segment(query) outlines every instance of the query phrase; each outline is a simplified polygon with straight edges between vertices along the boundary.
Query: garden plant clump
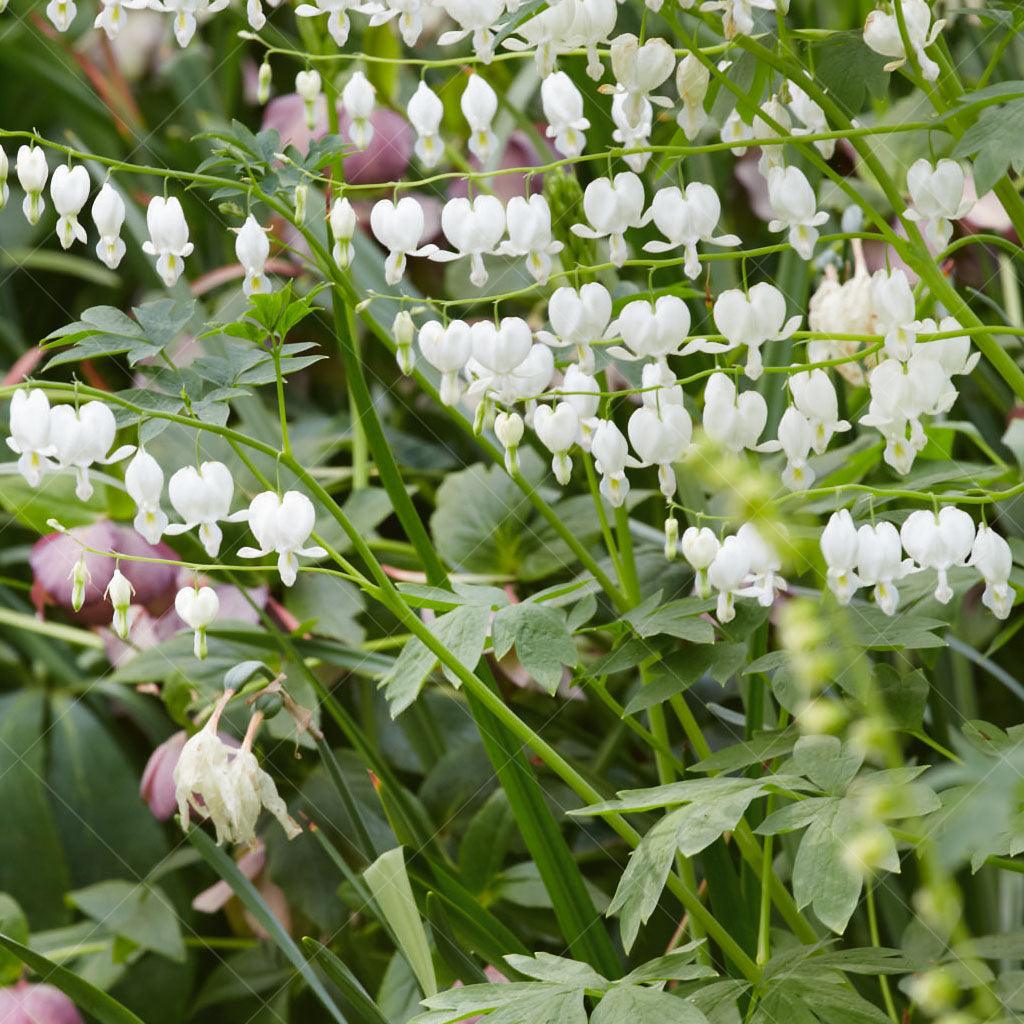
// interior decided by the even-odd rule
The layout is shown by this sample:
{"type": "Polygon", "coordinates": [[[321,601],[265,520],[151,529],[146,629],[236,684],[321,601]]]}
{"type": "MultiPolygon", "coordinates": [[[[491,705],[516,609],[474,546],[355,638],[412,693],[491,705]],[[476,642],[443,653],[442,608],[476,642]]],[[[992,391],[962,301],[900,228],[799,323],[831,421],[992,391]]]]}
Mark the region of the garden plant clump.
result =
{"type": "Polygon", "coordinates": [[[275,0],[0,0],[0,62],[11,86],[0,101],[0,394],[10,455],[0,470],[4,570],[0,575],[0,1024],[277,1024],[884,1024],[1012,1022],[1024,1017],[1024,615],[1024,7],[1014,0],[275,0]]]}

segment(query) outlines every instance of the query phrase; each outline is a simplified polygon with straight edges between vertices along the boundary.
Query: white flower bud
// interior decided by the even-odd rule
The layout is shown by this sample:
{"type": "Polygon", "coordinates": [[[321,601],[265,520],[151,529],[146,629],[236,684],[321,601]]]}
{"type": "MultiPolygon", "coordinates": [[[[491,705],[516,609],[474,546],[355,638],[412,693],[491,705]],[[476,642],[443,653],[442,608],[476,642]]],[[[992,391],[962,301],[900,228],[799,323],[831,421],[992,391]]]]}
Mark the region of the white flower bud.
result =
{"type": "Polygon", "coordinates": [[[75,612],[80,611],[84,603],[86,588],[91,580],[91,574],[88,569],[84,552],[75,564],[69,576],[72,581],[72,607],[75,612]]]}
{"type": "Polygon", "coordinates": [[[343,87],[341,99],[344,109],[349,118],[348,137],[357,149],[364,150],[369,146],[374,134],[374,129],[370,119],[374,110],[376,90],[361,71],[356,71],[343,87]]]}
{"type": "Polygon", "coordinates": [[[125,243],[119,236],[126,217],[126,209],[124,201],[120,193],[107,181],[99,191],[92,207],[92,216],[99,234],[96,251],[98,257],[109,269],[117,269],[126,251],[125,243]]]}
{"type": "Polygon", "coordinates": [[[184,258],[193,252],[194,246],[189,240],[188,228],[180,202],[176,197],[165,198],[157,195],[151,199],[147,209],[147,223],[150,239],[143,244],[143,251],[149,255],[155,256],[157,273],[168,288],[174,286],[184,269],[184,258]]]}
{"type": "Polygon", "coordinates": [[[679,525],[678,521],[673,515],[666,519],[664,526],[665,540],[664,551],[666,559],[670,561],[674,560],[678,554],[679,546],[679,525]]]}
{"type": "Polygon", "coordinates": [[[175,600],[175,611],[188,627],[194,630],[194,653],[196,658],[202,660],[207,656],[206,630],[216,620],[219,610],[219,599],[215,590],[207,586],[202,587],[184,587],[177,592],[175,600]]]}
{"type": "Polygon", "coordinates": [[[134,589],[129,580],[121,573],[120,569],[116,567],[104,594],[110,601],[114,611],[112,625],[117,636],[124,640],[128,639],[129,629],[129,621],[128,614],[134,589]]]}
{"type": "Polygon", "coordinates": [[[321,76],[315,69],[299,71],[295,79],[295,90],[302,99],[304,105],[306,126],[310,132],[314,130],[316,123],[316,113],[317,101],[321,93],[321,76]]]}
{"type": "Polygon", "coordinates": [[[257,84],[257,102],[263,106],[269,101],[272,84],[272,68],[269,61],[265,59],[261,65],[259,70],[257,84]]]}
{"type": "Polygon", "coordinates": [[[522,417],[516,412],[509,413],[502,411],[495,416],[494,429],[496,436],[505,449],[505,464],[507,472],[511,475],[515,475],[519,470],[517,451],[518,446],[524,434],[525,427],[522,417]]]}
{"type": "Polygon", "coordinates": [[[304,184],[300,184],[295,186],[293,194],[293,206],[296,223],[300,225],[305,223],[308,194],[308,186],[304,184]]]}
{"type": "Polygon", "coordinates": [[[336,263],[343,269],[347,269],[354,259],[355,251],[353,240],[357,226],[357,218],[353,207],[347,198],[343,197],[334,199],[331,206],[330,219],[331,231],[335,241],[333,255],[336,263]]]}
{"type": "Polygon", "coordinates": [[[402,309],[396,316],[392,326],[392,332],[396,345],[396,358],[400,371],[406,376],[411,375],[415,367],[415,353],[413,349],[413,344],[415,337],[415,324],[409,311],[402,309]]]}
{"type": "Polygon", "coordinates": [[[16,166],[17,177],[25,195],[23,202],[23,212],[30,225],[35,225],[39,221],[45,205],[42,195],[49,173],[48,167],[44,150],[34,145],[29,146],[21,145],[18,151],[16,166]]]}

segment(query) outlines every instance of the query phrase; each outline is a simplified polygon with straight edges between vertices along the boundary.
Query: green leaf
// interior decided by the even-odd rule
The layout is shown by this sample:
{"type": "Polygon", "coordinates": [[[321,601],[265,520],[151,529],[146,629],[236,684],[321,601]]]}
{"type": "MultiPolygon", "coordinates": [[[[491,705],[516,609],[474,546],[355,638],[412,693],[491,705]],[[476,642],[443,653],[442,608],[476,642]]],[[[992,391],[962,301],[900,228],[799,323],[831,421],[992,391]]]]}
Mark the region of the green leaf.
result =
{"type": "Polygon", "coordinates": [[[766,762],[790,752],[800,737],[799,732],[794,729],[787,729],[760,733],[741,743],[716,751],[708,757],[691,766],[691,770],[706,773],[715,773],[732,771],[762,762],[766,762]]]}
{"type": "Polygon", "coordinates": [[[356,1014],[356,1019],[362,1024],[391,1024],[353,973],[337,956],[321,943],[309,936],[302,940],[304,945],[327,976],[339,989],[356,1014]]]}
{"type": "Polygon", "coordinates": [[[68,900],[84,914],[114,934],[128,940],[138,947],[159,953],[180,963],[185,957],[185,947],[176,911],[164,892],[156,885],[138,885],[122,880],[110,880],[68,893],[68,900]]]}
{"type": "Polygon", "coordinates": [[[699,617],[705,609],[705,602],[698,598],[686,598],[659,605],[661,594],[660,590],[622,617],[641,638],[662,634],[700,644],[709,644],[714,642],[714,628],[707,620],[699,617]]]}
{"type": "Polygon", "coordinates": [[[621,983],[613,987],[605,994],[591,1016],[591,1024],[707,1024],[707,1018],[696,1006],[679,996],[653,988],[621,983]]]}
{"type": "Polygon", "coordinates": [[[704,940],[699,940],[678,948],[669,953],[654,959],[633,970],[622,979],[623,983],[637,984],[673,980],[687,981],[699,978],[716,976],[714,969],[707,965],[694,963],[697,953],[704,940]]]}
{"type": "Polygon", "coordinates": [[[568,985],[576,985],[584,988],[602,990],[609,985],[609,981],[595,971],[588,965],[575,960],[542,952],[529,956],[509,954],[505,958],[508,964],[520,974],[533,979],[568,985]]]}
{"type": "Polygon", "coordinates": [[[651,671],[650,681],[636,692],[624,708],[625,714],[632,715],[648,709],[686,691],[706,674],[722,684],[738,671],[747,656],[746,644],[734,643],[718,643],[686,648],[657,663],[651,671]]]}
{"type": "Polygon", "coordinates": [[[863,43],[862,33],[836,33],[814,49],[815,69],[814,76],[850,114],[857,114],[863,109],[866,94],[870,93],[873,98],[883,98],[888,90],[889,76],[884,69],[886,58],[876,53],[863,43]]]}
{"type": "Polygon", "coordinates": [[[915,732],[921,730],[930,687],[927,679],[922,671],[900,672],[890,665],[882,663],[874,666],[876,691],[887,709],[890,720],[894,728],[908,732],[915,732]]]}
{"type": "Polygon", "coordinates": [[[992,189],[1011,167],[1018,174],[1024,172],[1024,97],[1001,106],[987,108],[982,111],[977,122],[968,129],[959,140],[953,152],[954,159],[974,156],[973,173],[978,196],[983,195],[992,189]]]}
{"type": "Polygon", "coordinates": [[[409,1024],[453,1024],[475,1014],[486,1014],[486,1024],[586,1024],[587,1018],[584,1006],[584,990],[578,987],[541,982],[473,985],[450,989],[422,1002],[431,1012],[413,1017],[409,1024]]]}
{"type": "Polygon", "coordinates": [[[405,866],[404,853],[400,846],[381,855],[364,873],[364,877],[381,911],[394,933],[402,951],[417,978],[421,989],[426,996],[433,996],[438,989],[433,963],[424,927],[417,908],[405,866]]]}
{"type": "Polygon", "coordinates": [[[78,1007],[102,1024],[145,1024],[138,1016],[108,995],[80,977],[4,934],[0,933],[0,945],[15,956],[35,973],[42,982],[55,986],[71,999],[78,1007]]]}
{"type": "Polygon", "coordinates": [[[783,771],[804,775],[824,792],[831,794],[843,794],[863,764],[864,756],[850,745],[844,744],[836,737],[824,735],[803,736],[796,744],[791,759],[782,766],[783,771]]]}
{"type": "Polygon", "coordinates": [[[563,666],[574,666],[578,660],[578,652],[566,625],[566,617],[563,611],[529,602],[523,602],[502,607],[494,617],[491,627],[495,655],[499,658],[504,657],[514,644],[517,657],[525,670],[551,695],[555,693],[563,675],[563,666]]]}
{"type": "Polygon", "coordinates": [[[311,631],[355,646],[360,646],[365,638],[365,631],[357,617],[365,610],[365,602],[360,591],[351,583],[338,577],[318,574],[302,574],[286,596],[286,606],[299,621],[308,624],[311,631]]]}
{"type": "MultiPolygon", "coordinates": [[[[7,935],[15,941],[25,945],[29,940],[29,928],[27,919],[17,901],[5,893],[0,893],[0,933],[7,935]]],[[[22,964],[18,957],[5,949],[0,949],[0,985],[9,985],[19,978],[22,972],[22,964]]]]}

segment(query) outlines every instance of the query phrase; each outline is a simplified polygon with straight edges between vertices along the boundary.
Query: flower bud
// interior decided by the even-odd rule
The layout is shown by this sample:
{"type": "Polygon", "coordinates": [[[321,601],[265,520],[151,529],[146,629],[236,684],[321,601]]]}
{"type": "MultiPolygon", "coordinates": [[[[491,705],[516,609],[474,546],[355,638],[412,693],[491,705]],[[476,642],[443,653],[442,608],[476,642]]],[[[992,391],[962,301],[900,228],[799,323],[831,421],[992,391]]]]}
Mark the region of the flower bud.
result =
{"type": "Polygon", "coordinates": [[[505,464],[507,472],[511,475],[515,475],[519,470],[517,451],[518,446],[523,436],[525,427],[522,417],[516,412],[499,412],[495,418],[494,428],[496,435],[505,449],[505,464]]]}
{"type": "Polygon", "coordinates": [[[305,184],[300,184],[295,187],[294,194],[294,213],[297,224],[301,224],[305,222],[308,188],[305,184]]]}
{"type": "Polygon", "coordinates": [[[353,241],[357,226],[357,220],[355,212],[349,200],[344,197],[334,199],[331,206],[330,217],[330,228],[335,241],[333,249],[333,257],[340,268],[347,269],[351,264],[354,258],[355,252],[353,241]]]}
{"type": "Polygon", "coordinates": [[[265,59],[259,69],[257,85],[257,100],[261,105],[265,105],[269,101],[272,82],[272,70],[269,60],[265,59]]]}
{"type": "Polygon", "coordinates": [[[679,527],[678,520],[674,517],[670,517],[666,519],[664,528],[665,534],[665,544],[664,551],[666,559],[670,561],[675,560],[679,547],[679,527]]]}
{"type": "Polygon", "coordinates": [[[275,716],[283,707],[283,702],[280,695],[276,693],[265,693],[257,697],[253,704],[254,710],[261,713],[265,719],[269,719],[275,716]]]}
{"type": "Polygon", "coordinates": [[[396,316],[392,326],[392,331],[396,344],[396,359],[401,372],[407,376],[411,374],[415,366],[415,354],[412,346],[415,338],[415,325],[409,311],[403,309],[396,316]]]}
{"type": "Polygon", "coordinates": [[[134,588],[130,582],[121,572],[119,568],[115,568],[114,572],[106,589],[105,596],[110,600],[114,610],[113,619],[113,628],[116,634],[123,640],[127,640],[129,629],[128,613],[134,593],[134,588]]]}
{"type": "Polygon", "coordinates": [[[194,652],[197,659],[204,660],[207,654],[206,628],[215,621],[219,611],[219,601],[216,591],[209,587],[184,587],[178,591],[175,600],[175,609],[179,617],[191,628],[195,631],[194,644],[194,652]]]}
{"type": "Polygon", "coordinates": [[[321,93],[321,77],[315,69],[297,72],[295,80],[295,89],[304,102],[306,125],[310,132],[314,130],[316,123],[316,102],[321,93]]]}
{"type": "Polygon", "coordinates": [[[70,577],[73,581],[71,602],[73,610],[77,612],[81,610],[85,600],[86,589],[91,579],[84,552],[73,568],[70,577]]]}

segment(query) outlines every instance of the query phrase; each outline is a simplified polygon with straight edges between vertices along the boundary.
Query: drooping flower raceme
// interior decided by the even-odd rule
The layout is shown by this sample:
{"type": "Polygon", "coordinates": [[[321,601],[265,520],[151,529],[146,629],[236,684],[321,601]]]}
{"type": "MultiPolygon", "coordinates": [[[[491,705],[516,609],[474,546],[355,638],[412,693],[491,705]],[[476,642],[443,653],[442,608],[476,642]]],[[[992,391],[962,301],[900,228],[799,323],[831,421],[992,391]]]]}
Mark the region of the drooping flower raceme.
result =
{"type": "Polygon", "coordinates": [[[270,246],[267,229],[262,228],[254,216],[250,214],[237,234],[235,244],[235,255],[245,272],[243,291],[246,296],[265,293],[270,290],[270,283],[265,271],[265,264],[269,256],[270,246]]]}
{"type": "Polygon", "coordinates": [[[274,491],[262,492],[253,498],[245,515],[250,529],[257,541],[257,547],[244,546],[238,550],[239,557],[258,558],[275,551],[278,556],[277,568],[284,586],[292,586],[297,578],[298,555],[317,559],[325,556],[326,552],[321,546],[306,546],[315,525],[315,510],[309,498],[300,492],[291,490],[280,496],[274,491]]]}
{"type": "Polygon", "coordinates": [[[721,213],[721,205],[718,195],[709,185],[699,182],[691,182],[684,191],[674,186],[659,190],[655,195],[647,215],[668,241],[650,241],[644,245],[645,252],[660,253],[683,247],[687,258],[683,269],[689,278],[696,279],[701,272],[696,243],[702,241],[716,245],[730,247],[740,244],[739,237],[731,234],[715,235],[721,213]]]}
{"type": "Polygon", "coordinates": [[[87,240],[87,234],[77,217],[87,201],[90,189],[90,181],[88,172],[84,166],[59,165],[55,170],[50,181],[50,190],[55,209],[58,214],[56,233],[63,249],[69,249],[76,239],[84,244],[87,240]]]}
{"type": "Polygon", "coordinates": [[[643,226],[644,189],[640,178],[632,171],[616,173],[614,179],[598,178],[588,184],[584,193],[583,208],[590,225],[574,224],[570,230],[579,237],[598,239],[609,238],[610,261],[619,268],[624,264],[629,252],[624,236],[628,229],[643,226]]]}
{"type": "Polygon", "coordinates": [[[46,394],[40,390],[19,389],[12,397],[9,417],[10,435],[7,439],[7,445],[15,454],[19,455],[18,466],[19,471],[30,486],[35,487],[40,483],[44,472],[54,467],[48,456],[51,452],[51,411],[46,394]]]}
{"type": "Polygon", "coordinates": [[[446,327],[437,321],[429,321],[420,328],[418,339],[420,350],[426,362],[441,373],[441,379],[439,393],[442,404],[450,406],[455,405],[461,396],[463,388],[460,376],[472,354],[472,339],[470,327],[464,320],[453,320],[446,327]]]}
{"type": "Polygon", "coordinates": [[[202,661],[207,655],[206,629],[217,619],[219,611],[219,599],[215,590],[209,586],[197,587],[188,586],[180,589],[175,596],[175,610],[178,615],[194,633],[194,656],[202,661]]]}
{"type": "Polygon", "coordinates": [[[900,537],[904,548],[920,569],[934,569],[937,574],[937,585],[933,596],[942,604],[948,603],[954,595],[948,581],[948,570],[954,566],[965,565],[971,553],[975,537],[974,522],[967,513],[952,506],[945,506],[936,513],[930,510],[917,510],[908,516],[900,530],[900,537]]]}
{"type": "Polygon", "coordinates": [[[826,583],[841,605],[848,605],[861,582],[856,572],[859,558],[860,546],[857,529],[848,510],[842,509],[832,514],[820,536],[820,547],[827,566],[826,583]]]}
{"type": "Polygon", "coordinates": [[[156,459],[140,447],[125,470],[125,489],[137,506],[137,513],[134,520],[135,530],[150,544],[157,544],[168,525],[168,517],[160,506],[164,481],[164,473],[156,459]]]}
{"type": "Polygon", "coordinates": [[[966,192],[966,175],[963,167],[959,162],[949,159],[940,159],[934,166],[927,160],[922,158],[913,163],[907,173],[907,184],[912,206],[905,212],[906,219],[918,222],[926,240],[937,250],[945,248],[953,234],[951,221],[958,220],[968,214],[975,200],[966,192]]]}
{"type": "Polygon", "coordinates": [[[443,104],[438,96],[425,82],[421,80],[416,91],[410,99],[407,108],[408,119],[418,136],[413,150],[425,168],[432,169],[438,164],[444,152],[444,145],[440,136],[440,128],[444,112],[443,104]]]}
{"type": "Polygon", "coordinates": [[[198,469],[192,466],[182,467],[173,474],[168,485],[169,501],[184,522],[166,526],[164,532],[169,535],[178,535],[197,528],[199,539],[206,553],[212,558],[218,555],[223,534],[217,522],[230,519],[230,507],[234,490],[234,483],[230,470],[221,461],[202,462],[198,469]]]}
{"type": "Polygon", "coordinates": [[[147,223],[150,239],[143,244],[143,252],[156,257],[156,271],[167,287],[173,287],[184,269],[184,258],[190,255],[194,248],[188,237],[188,228],[180,202],[176,197],[165,198],[157,195],[151,199],[147,209],[147,223]]]}
{"type": "Polygon", "coordinates": [[[126,214],[125,204],[121,195],[109,182],[105,182],[93,203],[91,211],[99,236],[96,246],[96,252],[99,259],[110,269],[116,269],[125,255],[126,246],[120,235],[126,214]]]}
{"type": "Polygon", "coordinates": [[[492,195],[479,195],[475,199],[457,198],[449,200],[442,209],[441,224],[445,235],[455,251],[441,250],[433,247],[429,255],[432,260],[444,262],[469,257],[471,265],[470,282],[477,287],[482,287],[487,283],[488,273],[483,259],[484,255],[496,253],[505,230],[506,222],[505,211],[499,199],[492,195]]]}
{"type": "Polygon", "coordinates": [[[44,150],[39,147],[22,145],[17,152],[16,171],[19,182],[25,194],[23,202],[23,213],[30,225],[35,225],[39,221],[45,205],[42,195],[49,173],[48,167],[44,150]]]}
{"type": "MultiPolygon", "coordinates": [[[[901,6],[908,41],[925,80],[934,81],[938,78],[940,69],[937,63],[928,56],[925,49],[935,43],[945,22],[939,21],[931,25],[931,9],[926,0],[896,0],[901,6]]],[[[864,27],[864,42],[873,51],[883,56],[896,58],[885,65],[885,71],[893,71],[905,64],[908,58],[896,14],[880,10],[875,10],[868,14],[864,27]]]]}
{"type": "Polygon", "coordinates": [[[1006,540],[985,524],[978,527],[968,563],[979,571],[986,584],[982,599],[983,604],[999,619],[1006,619],[1009,615],[1015,599],[1015,590],[1008,584],[1012,567],[1012,552],[1006,540]]]}
{"type": "Polygon", "coordinates": [[[591,282],[582,286],[578,291],[568,286],[563,286],[555,290],[548,302],[547,313],[552,330],[539,332],[537,337],[545,343],[558,347],[569,345],[574,346],[580,370],[587,375],[594,369],[594,357],[591,344],[607,337],[612,313],[612,299],[607,289],[598,282],[591,282]]]}
{"type": "Polygon", "coordinates": [[[358,150],[368,149],[374,135],[374,129],[371,119],[375,107],[376,90],[362,71],[356,71],[345,84],[341,94],[342,106],[349,120],[347,131],[349,139],[358,150]]]}
{"type": "Polygon", "coordinates": [[[492,123],[497,112],[498,98],[493,89],[480,74],[471,74],[460,100],[460,107],[470,129],[468,148],[481,164],[486,165],[494,154],[497,143],[497,138],[493,130],[492,123]]]}
{"type": "Polygon", "coordinates": [[[584,106],[582,94],[567,73],[559,71],[546,76],[541,85],[541,98],[544,115],[548,123],[545,135],[554,140],[554,147],[562,156],[570,158],[578,156],[583,152],[586,142],[585,132],[590,126],[590,122],[584,115],[584,106]]]}
{"type": "Polygon", "coordinates": [[[535,193],[527,199],[518,195],[509,200],[505,213],[509,238],[498,247],[497,252],[502,255],[513,256],[525,256],[527,269],[533,278],[542,286],[547,283],[552,267],[552,257],[562,251],[564,245],[552,238],[551,215],[547,200],[541,195],[535,193]]]}
{"type": "Polygon", "coordinates": [[[787,230],[790,244],[802,259],[810,260],[819,235],[818,227],[829,219],[826,211],[817,211],[817,201],[814,191],[803,172],[797,166],[771,169],[768,176],[769,199],[774,217],[769,223],[769,230],[775,232],[787,230]]]}
{"type": "Polygon", "coordinates": [[[694,351],[722,352],[743,346],[747,347],[746,375],[752,380],[758,379],[763,371],[761,348],[768,341],[786,340],[798,329],[801,318],[798,314],[787,320],[785,298],[776,287],[766,282],[761,282],[751,287],[747,294],[738,289],[729,289],[721,293],[715,303],[713,311],[716,325],[726,340],[721,343],[698,339],[689,343],[683,351],[688,354],[694,351]]]}
{"type": "MultiPolygon", "coordinates": [[[[379,200],[371,210],[371,229],[375,237],[389,251],[385,263],[385,276],[388,284],[394,285],[401,281],[405,273],[407,256],[426,256],[436,252],[436,246],[432,245],[420,248],[419,244],[424,232],[424,212],[418,201],[413,196],[405,196],[396,203],[389,200],[379,200]]],[[[350,256],[342,248],[343,259],[350,260],[350,256]]],[[[348,223],[341,225],[343,231],[348,229],[348,223]]]]}
{"type": "Polygon", "coordinates": [[[71,405],[58,405],[50,411],[50,438],[52,454],[58,467],[62,469],[74,469],[76,473],[76,496],[83,501],[88,501],[94,491],[89,477],[89,468],[94,464],[108,465],[122,460],[135,450],[133,445],[125,445],[108,454],[116,434],[116,424],[113,413],[106,405],[98,401],[89,401],[77,410],[71,405]]]}

